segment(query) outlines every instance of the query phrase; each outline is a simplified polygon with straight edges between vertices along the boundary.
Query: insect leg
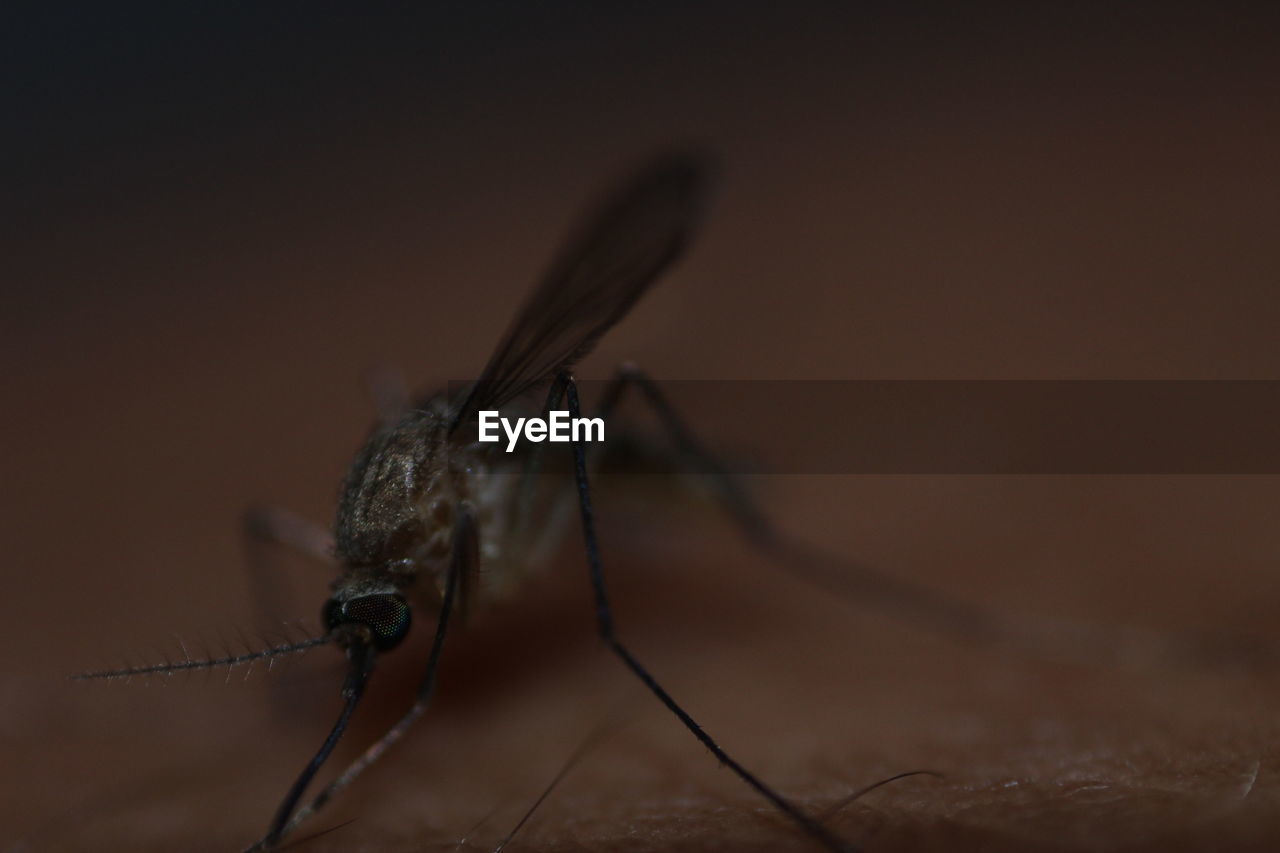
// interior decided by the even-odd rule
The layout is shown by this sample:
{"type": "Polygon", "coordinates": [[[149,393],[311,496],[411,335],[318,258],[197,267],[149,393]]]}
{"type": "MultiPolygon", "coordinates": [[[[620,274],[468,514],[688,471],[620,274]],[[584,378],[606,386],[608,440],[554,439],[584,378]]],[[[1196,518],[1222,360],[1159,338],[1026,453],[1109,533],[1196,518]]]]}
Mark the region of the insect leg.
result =
{"type": "Polygon", "coordinates": [[[272,506],[254,505],[246,509],[243,518],[243,526],[246,535],[252,543],[283,545],[329,565],[335,564],[333,537],[327,529],[287,509],[272,506]]]}
{"type": "Polygon", "coordinates": [[[366,394],[373,404],[380,426],[393,426],[409,410],[411,396],[407,380],[398,368],[388,365],[381,365],[367,371],[365,375],[366,394]]]}
{"type": "Polygon", "coordinates": [[[248,575],[257,620],[263,626],[280,623],[282,614],[293,609],[286,606],[285,590],[275,566],[269,565],[271,548],[283,546],[321,562],[330,567],[335,565],[333,538],[328,530],[291,511],[274,506],[254,505],[247,508],[242,517],[244,562],[248,575]]]}
{"type": "Polygon", "coordinates": [[[360,701],[377,656],[369,643],[361,643],[351,647],[347,652],[352,666],[342,688],[343,707],[340,716],[322,745],[297,778],[281,803],[266,835],[248,850],[269,850],[277,844],[286,830],[290,815],[307,787],[326,760],[347,728],[351,717],[360,701]]]}
{"type": "Polygon", "coordinates": [[[310,816],[322,808],[399,740],[428,708],[434,690],[439,662],[444,641],[461,584],[461,579],[474,570],[478,562],[478,537],[472,516],[464,504],[459,509],[452,533],[452,546],[444,596],[429,657],[413,705],[395,724],[346,768],[309,803],[298,810],[283,828],[281,836],[290,832],[310,816]]]}
{"type": "Polygon", "coordinates": [[[891,576],[870,566],[842,557],[835,557],[780,531],[756,504],[736,476],[692,434],[655,381],[632,364],[623,365],[602,394],[599,413],[607,422],[627,389],[635,387],[658,418],[681,455],[705,474],[716,498],[747,541],[771,557],[780,568],[801,579],[863,605],[876,605],[915,619],[944,632],[992,642],[1010,638],[1010,629],[991,613],[969,603],[891,576]]]}
{"type": "MultiPolygon", "coordinates": [[[[726,753],[656,680],[617,637],[605,583],[599,546],[595,528],[583,442],[572,440],[571,445],[586,553],[592,586],[594,590],[598,633],[605,643],[624,664],[680,721],[721,763],[780,810],[807,834],[830,850],[845,853],[855,849],[761,780],[726,753]]],[[[557,399],[562,392],[567,398],[570,416],[576,418],[582,416],[576,386],[571,376],[563,372],[557,378],[551,399],[557,399]]]]}
{"type": "Polygon", "coordinates": [[[1213,669],[1224,665],[1274,667],[1280,658],[1280,648],[1264,638],[1241,635],[1173,635],[1134,629],[1112,628],[1051,618],[1043,614],[1022,618],[996,612],[888,574],[860,562],[825,552],[778,529],[753,501],[737,477],[692,434],[655,381],[633,365],[624,365],[603,393],[599,415],[608,420],[627,389],[635,386],[655,413],[679,452],[707,477],[716,498],[745,539],[766,554],[782,571],[860,605],[879,607],[937,632],[1007,648],[1017,648],[1036,657],[1086,664],[1142,663],[1213,669]]]}

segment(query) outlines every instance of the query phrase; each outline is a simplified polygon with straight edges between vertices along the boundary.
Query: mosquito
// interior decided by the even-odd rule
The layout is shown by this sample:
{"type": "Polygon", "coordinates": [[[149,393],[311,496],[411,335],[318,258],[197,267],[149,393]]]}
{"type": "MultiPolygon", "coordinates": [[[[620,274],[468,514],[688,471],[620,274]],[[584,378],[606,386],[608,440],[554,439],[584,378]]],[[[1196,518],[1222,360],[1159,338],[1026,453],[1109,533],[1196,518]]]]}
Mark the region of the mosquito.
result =
{"type": "MultiPolygon", "coordinates": [[[[257,538],[289,545],[336,562],[341,569],[322,610],[324,635],[245,654],[83,674],[82,678],[110,678],[242,664],[327,644],[341,650],[347,662],[338,720],[286,792],[264,835],[248,851],[269,851],[324,806],[405,735],[430,704],[445,640],[454,619],[478,593],[479,572],[504,584],[525,575],[551,520],[570,525],[574,512],[530,512],[531,488],[545,447],[509,454],[499,445],[478,443],[476,421],[480,411],[499,410],[547,388],[545,413],[567,404],[572,419],[583,416],[573,368],[687,250],[707,207],[714,169],[704,152],[673,151],[655,157],[603,197],[573,234],[516,316],[478,378],[461,393],[441,391],[408,408],[383,401],[381,417],[351,465],[342,488],[332,535],[285,511],[253,512],[248,528],[257,538]],[[409,633],[415,611],[434,620],[434,638],[412,706],[398,721],[308,802],[304,796],[347,728],[381,656],[397,648],[409,633]]],[[[628,648],[615,627],[592,502],[587,448],[578,439],[569,443],[572,484],[563,484],[576,501],[599,637],[610,651],[716,758],[823,848],[847,853],[855,848],[734,759],[695,721],[628,648]]],[[[607,420],[627,389],[639,389],[684,451],[702,453],[654,382],[629,365],[605,388],[596,415],[607,420]]],[[[765,528],[744,498],[726,487],[731,507],[758,539],[765,528]]]]}
{"type": "MultiPolygon", "coordinates": [[[[601,199],[558,255],[517,314],[478,378],[457,395],[442,390],[408,407],[396,390],[382,389],[379,420],[346,474],[332,533],[280,509],[251,512],[247,529],[257,539],[288,545],[340,566],[322,611],[324,635],[236,655],[181,661],[83,674],[77,678],[118,678],[247,664],[330,644],[342,652],[347,662],[338,720],[286,792],[265,834],[245,852],[269,851],[341,792],[410,730],[431,703],[446,636],[457,615],[485,593],[475,581],[482,574],[498,587],[514,585],[534,569],[549,540],[569,531],[575,499],[599,638],[627,670],[723,765],[783,814],[818,846],[843,853],[857,849],[733,758],[702,728],[629,649],[616,629],[594,514],[588,449],[581,440],[568,441],[570,476],[549,496],[538,477],[549,448],[522,442],[517,453],[478,440],[477,415],[512,405],[545,388],[544,415],[565,404],[574,420],[583,415],[573,368],[686,251],[704,215],[712,182],[711,160],[700,152],[669,152],[651,160],[601,199]],[[416,612],[434,619],[434,636],[413,703],[398,721],[307,802],[304,796],[347,728],[380,657],[403,643],[416,612]]],[[[739,532],[783,569],[864,606],[877,607],[953,636],[1030,649],[1041,654],[1099,659],[1132,641],[1058,626],[1047,632],[1034,620],[1015,621],[843,558],[833,558],[777,531],[725,466],[692,435],[655,381],[633,366],[623,366],[604,390],[595,415],[607,421],[626,392],[634,389],[650,407],[680,453],[694,461],[739,532]]]]}

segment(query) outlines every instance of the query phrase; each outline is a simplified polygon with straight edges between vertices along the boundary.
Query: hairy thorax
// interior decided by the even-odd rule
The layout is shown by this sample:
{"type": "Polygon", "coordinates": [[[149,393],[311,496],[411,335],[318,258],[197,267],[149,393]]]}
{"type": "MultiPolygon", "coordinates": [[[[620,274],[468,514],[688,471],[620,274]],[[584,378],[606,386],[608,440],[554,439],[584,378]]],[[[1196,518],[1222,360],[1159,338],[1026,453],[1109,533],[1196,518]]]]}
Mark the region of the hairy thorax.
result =
{"type": "Polygon", "coordinates": [[[532,476],[524,454],[505,454],[493,444],[481,445],[464,435],[449,435],[451,416],[443,393],[402,416],[397,423],[377,427],[356,456],[344,482],[335,525],[336,552],[345,569],[340,585],[358,581],[389,582],[425,601],[438,604],[446,577],[454,523],[462,506],[471,514],[479,532],[480,570],[489,594],[508,586],[547,550],[538,541],[561,524],[548,524],[546,506],[563,503],[542,494],[545,478],[532,476]]]}

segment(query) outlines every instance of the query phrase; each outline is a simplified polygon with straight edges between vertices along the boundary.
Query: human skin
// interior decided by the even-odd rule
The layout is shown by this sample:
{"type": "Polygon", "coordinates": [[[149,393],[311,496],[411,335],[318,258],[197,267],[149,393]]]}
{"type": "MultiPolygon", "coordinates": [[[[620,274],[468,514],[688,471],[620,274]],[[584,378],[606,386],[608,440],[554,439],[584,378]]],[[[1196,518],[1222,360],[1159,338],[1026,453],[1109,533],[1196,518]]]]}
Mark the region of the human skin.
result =
{"type": "MultiPolygon", "coordinates": [[[[754,63],[750,104],[736,109],[739,76],[707,79],[705,101],[634,107],[611,133],[531,118],[519,153],[504,147],[519,107],[493,91],[443,131],[403,110],[359,115],[360,134],[286,132],[281,143],[180,154],[172,171],[151,147],[44,190],[24,216],[2,318],[8,358],[2,582],[7,592],[0,739],[0,840],[19,850],[236,850],[262,835],[286,788],[336,717],[341,660],[323,648],[268,676],[261,669],[127,685],[70,683],[69,673],[177,653],[175,634],[194,651],[253,643],[280,618],[316,620],[332,574],[286,555],[271,561],[285,587],[270,613],[246,581],[236,521],[249,502],[275,502],[327,523],[343,471],[373,416],[360,391],[366,368],[390,361],[423,388],[474,374],[582,199],[644,148],[685,132],[724,143],[723,190],[695,249],[582,367],[593,378],[632,358],[659,379],[1050,378],[1270,378],[1276,376],[1275,126],[1252,98],[1267,78],[1244,49],[1187,32],[1142,49],[1058,54],[1043,68],[1022,56],[1022,44],[1053,53],[1051,40],[988,45],[985,67],[886,51],[878,74],[754,63]]],[[[866,850],[1271,850],[1279,837],[1275,672],[1245,667],[1056,662],[1013,648],[972,643],[811,588],[777,571],[703,501],[621,484],[600,494],[605,557],[622,638],[723,746],[785,795],[818,812],[860,787],[908,770],[941,772],[892,782],[844,809],[830,825],[866,850]]],[[[527,850],[807,850],[816,848],[713,760],[596,641],[581,547],[570,531],[552,563],[510,600],[479,610],[449,642],[435,706],[409,737],[301,832],[330,831],[300,849],[405,851],[495,845],[587,736],[609,729],[512,844],[527,850]]],[[[749,485],[781,527],[810,543],[1008,614],[1164,631],[1232,629],[1277,642],[1274,512],[1280,493],[1275,477],[881,477],[815,474],[754,478],[749,485]]],[[[425,660],[431,617],[420,613],[409,642],[383,659],[334,767],[376,737],[407,703],[425,660]]],[[[755,443],[805,441],[800,420],[755,443]]],[[[695,424],[712,443],[721,432],[713,414],[695,424]]]]}
{"type": "MultiPolygon", "coordinates": [[[[853,790],[898,772],[927,769],[944,775],[893,782],[845,809],[832,825],[868,849],[1129,850],[1264,849],[1275,835],[1275,688],[1258,674],[1065,665],[931,635],[798,585],[714,529],[714,515],[695,505],[693,515],[712,530],[668,512],[666,529],[606,539],[629,559],[614,560],[620,630],[669,688],[738,757],[805,807],[820,811],[853,790]]],[[[813,849],[813,845],[722,770],[594,641],[580,554],[568,545],[550,576],[532,582],[527,594],[477,615],[451,642],[437,704],[407,740],[302,831],[336,828],[302,849],[450,850],[464,835],[480,850],[500,839],[583,739],[603,726],[609,733],[562,783],[517,841],[525,849],[813,849]]],[[[30,849],[233,848],[260,833],[287,783],[335,714],[338,656],[324,649],[273,676],[188,678],[142,686],[63,684],[49,676],[24,700],[45,710],[26,719],[17,757],[51,785],[39,799],[53,820],[32,826],[30,849]]],[[[1032,528],[1064,500],[1032,482],[1003,487],[868,483],[845,489],[842,495],[880,493],[880,503],[924,504],[967,496],[971,516],[1020,503],[1041,506],[1013,516],[1032,528]]],[[[421,630],[416,642],[387,656],[343,752],[348,757],[385,727],[404,704],[426,652],[421,630]]],[[[1105,489],[1125,505],[1156,504],[1151,516],[1170,523],[1203,499],[1190,490],[1146,485],[1105,489]]],[[[799,482],[780,490],[816,529],[839,519],[830,499],[842,490],[799,482]]],[[[1147,596],[1131,618],[1178,612],[1185,590],[1147,596]]],[[[1208,624],[1240,610],[1225,592],[1200,598],[1208,624]]],[[[966,539],[959,519],[926,539],[940,552],[966,539]]],[[[995,590],[1008,606],[1034,607],[1029,595],[995,590]]],[[[1110,619],[1123,618],[1127,607],[1099,598],[1110,619]]],[[[154,591],[138,589],[134,606],[175,609],[145,601],[154,591]]],[[[631,505],[620,520],[638,525],[631,505]]],[[[1066,489],[1098,498],[1098,488],[1066,489]]]]}
{"type": "MultiPolygon", "coordinates": [[[[973,642],[804,585],[743,543],[712,504],[642,480],[602,482],[597,504],[620,633],[644,662],[727,749],[782,792],[817,813],[865,785],[910,770],[940,772],[890,783],[844,809],[831,825],[868,849],[1263,849],[1275,838],[1276,688],[1272,672],[1247,668],[1047,661],[1022,649],[973,642]]],[[[244,579],[233,526],[241,487],[217,462],[267,466],[284,481],[313,479],[300,452],[295,471],[282,470],[262,448],[255,418],[228,444],[173,428],[147,432],[147,419],[237,411],[253,380],[168,405],[116,405],[102,419],[139,418],[72,448],[67,471],[106,465],[124,501],[105,504],[79,535],[64,539],[59,516],[36,517],[25,530],[64,566],[100,566],[60,592],[34,596],[12,619],[22,652],[7,669],[10,766],[29,767],[5,801],[29,849],[235,849],[260,835],[286,787],[336,714],[341,657],[324,647],[271,675],[243,670],[121,684],[68,683],[76,670],[180,656],[177,637],[195,655],[262,642],[256,629],[273,624],[244,579]],[[67,615],[52,632],[44,618],[51,600],[67,615]],[[110,460],[82,457],[107,442],[110,460]]],[[[584,757],[517,840],[525,849],[812,849],[814,845],[715,763],[595,639],[581,546],[572,527],[552,562],[509,600],[477,609],[449,640],[436,705],[404,742],[302,831],[332,829],[304,850],[453,848],[464,835],[479,850],[501,838],[581,743],[602,727],[612,733],[584,757]]],[[[781,529],[1007,615],[1155,630],[1230,628],[1273,639],[1265,562],[1276,486],[1269,478],[757,477],[748,482],[781,529]]],[[[375,738],[407,703],[426,656],[431,617],[420,613],[410,642],[385,656],[335,765],[375,738]]],[[[280,555],[263,566],[283,583],[276,616],[314,618],[332,577],[328,568],[280,555]]],[[[37,453],[26,462],[33,483],[52,456],[37,453]]],[[[301,509],[322,518],[325,501],[303,499],[301,509]]],[[[66,447],[56,429],[43,439],[66,447]]]]}

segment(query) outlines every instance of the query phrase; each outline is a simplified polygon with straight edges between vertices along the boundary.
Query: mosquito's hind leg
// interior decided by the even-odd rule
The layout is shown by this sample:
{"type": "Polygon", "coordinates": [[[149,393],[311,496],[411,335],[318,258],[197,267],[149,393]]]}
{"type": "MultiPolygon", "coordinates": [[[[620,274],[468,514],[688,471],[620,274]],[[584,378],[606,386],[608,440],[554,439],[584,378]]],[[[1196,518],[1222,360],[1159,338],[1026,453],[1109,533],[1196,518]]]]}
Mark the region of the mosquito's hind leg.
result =
{"type": "Polygon", "coordinates": [[[697,440],[654,380],[632,363],[623,363],[605,388],[599,404],[598,415],[608,423],[628,389],[635,388],[656,415],[678,453],[699,470],[704,471],[717,499],[727,511],[743,535],[758,546],[773,548],[781,545],[781,538],[768,517],[759,509],[743,487],[718,457],[697,440]]]}
{"type": "MultiPolygon", "coordinates": [[[[840,853],[848,853],[856,849],[780,794],[728,755],[656,680],[617,637],[614,626],[611,605],[607,594],[591,501],[584,446],[581,441],[573,440],[571,444],[584,540],[591,582],[594,590],[598,634],[608,647],[625,665],[680,721],[720,762],[792,820],[801,830],[828,849],[840,853]]],[[[576,384],[568,374],[562,373],[557,378],[548,399],[548,409],[555,409],[562,397],[567,397],[570,416],[576,418],[581,416],[576,384]]]]}
{"type": "Polygon", "coordinates": [[[607,423],[628,389],[635,388],[656,415],[680,455],[692,469],[703,473],[716,501],[723,507],[740,533],[750,544],[769,555],[779,567],[798,578],[863,605],[881,606],[944,631],[990,641],[1007,638],[1007,629],[990,613],[974,605],[894,577],[862,563],[828,554],[779,530],[754,501],[740,481],[714,453],[697,440],[656,382],[633,364],[624,364],[603,392],[598,413],[607,423]]]}
{"type": "Polygon", "coordinates": [[[746,540],[770,556],[776,566],[796,577],[862,606],[876,606],[935,631],[1006,648],[1016,648],[1038,657],[1094,665],[1125,662],[1212,669],[1223,664],[1274,667],[1280,662],[1280,648],[1263,638],[1247,636],[1186,636],[1073,622],[1042,615],[1021,618],[992,611],[932,589],[893,576],[851,559],[828,553],[779,530],[758,506],[727,466],[695,438],[654,380],[630,364],[622,366],[603,394],[599,414],[608,421],[628,388],[636,388],[657,416],[674,445],[693,469],[704,473],[717,499],[746,540]]]}

